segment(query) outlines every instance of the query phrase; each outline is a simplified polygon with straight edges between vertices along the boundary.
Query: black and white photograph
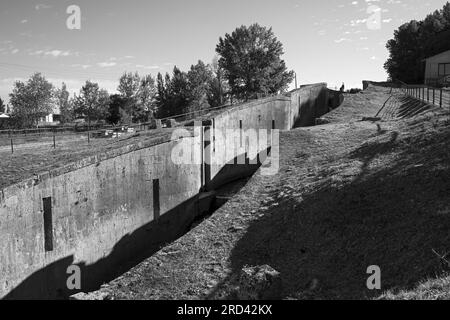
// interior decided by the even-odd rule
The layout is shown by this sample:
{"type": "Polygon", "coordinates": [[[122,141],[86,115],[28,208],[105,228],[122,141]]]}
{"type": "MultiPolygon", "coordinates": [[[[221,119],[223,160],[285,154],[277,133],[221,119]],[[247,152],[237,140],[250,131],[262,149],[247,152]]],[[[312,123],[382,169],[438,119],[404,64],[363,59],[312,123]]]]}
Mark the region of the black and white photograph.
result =
{"type": "Polygon", "coordinates": [[[0,0],[0,300],[45,300],[81,303],[88,301],[144,301],[157,308],[159,302],[170,302],[163,315],[180,319],[267,317],[279,315],[284,305],[313,301],[450,300],[450,2],[446,0],[53,0],[0,0]]]}

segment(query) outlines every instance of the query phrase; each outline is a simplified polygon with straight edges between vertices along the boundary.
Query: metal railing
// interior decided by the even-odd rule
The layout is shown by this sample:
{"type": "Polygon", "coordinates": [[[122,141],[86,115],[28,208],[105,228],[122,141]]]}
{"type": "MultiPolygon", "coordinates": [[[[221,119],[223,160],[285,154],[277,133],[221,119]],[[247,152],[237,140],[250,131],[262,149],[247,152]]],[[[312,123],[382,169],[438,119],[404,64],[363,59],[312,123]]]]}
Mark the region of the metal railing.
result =
{"type": "Polygon", "coordinates": [[[35,142],[44,142],[52,145],[53,150],[57,148],[58,144],[63,144],[69,141],[70,136],[76,136],[85,139],[89,145],[94,138],[118,138],[124,134],[131,134],[135,132],[149,131],[165,127],[172,127],[171,121],[176,119],[176,124],[181,124],[186,121],[190,121],[194,119],[208,114],[215,111],[219,111],[232,105],[227,104],[217,107],[209,108],[175,115],[155,120],[154,122],[150,122],[134,124],[127,124],[115,126],[111,125],[99,125],[91,124],[91,127],[84,123],[77,126],[71,126],[48,128],[16,129],[12,129],[0,130],[0,147],[5,147],[9,146],[12,154],[16,151],[17,146],[35,142]],[[134,130],[127,130],[130,128],[134,130]]]}
{"type": "Polygon", "coordinates": [[[63,144],[69,141],[68,138],[73,137],[78,137],[80,141],[84,139],[89,144],[93,138],[119,138],[124,133],[132,133],[150,130],[154,128],[152,123],[143,123],[139,124],[133,124],[121,126],[105,126],[82,130],[77,129],[73,127],[65,127],[38,129],[28,129],[4,130],[0,131],[0,147],[10,146],[11,153],[14,153],[16,148],[21,145],[25,145],[30,143],[43,142],[51,144],[53,149],[57,149],[57,143],[63,144]]]}
{"type": "Polygon", "coordinates": [[[415,98],[424,102],[428,104],[436,106],[442,108],[448,108],[450,111],[450,89],[439,88],[431,87],[423,85],[404,85],[399,89],[409,96],[415,98]]]}

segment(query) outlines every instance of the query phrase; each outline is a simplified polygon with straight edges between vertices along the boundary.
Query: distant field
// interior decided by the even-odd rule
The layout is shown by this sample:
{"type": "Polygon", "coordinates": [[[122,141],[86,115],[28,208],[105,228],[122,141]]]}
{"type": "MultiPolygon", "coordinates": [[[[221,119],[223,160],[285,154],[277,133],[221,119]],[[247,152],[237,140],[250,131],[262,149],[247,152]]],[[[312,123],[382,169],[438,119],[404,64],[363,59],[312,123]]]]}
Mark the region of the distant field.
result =
{"type": "Polygon", "coordinates": [[[7,137],[0,136],[0,189],[31,177],[36,174],[54,169],[99,153],[120,148],[130,144],[155,138],[164,135],[170,134],[171,129],[148,131],[135,134],[128,134],[118,138],[92,138],[88,144],[87,134],[72,134],[58,135],[56,138],[56,148],[53,148],[53,137],[49,135],[37,137],[33,136],[21,137],[14,137],[14,153],[11,153],[10,143],[7,137]]]}
{"type": "MultiPolygon", "coordinates": [[[[26,135],[13,135],[10,137],[7,135],[0,135],[0,150],[6,146],[10,151],[11,139],[12,137],[14,148],[33,147],[37,145],[50,145],[53,147],[53,133],[43,133],[39,135],[38,134],[26,135]]],[[[72,141],[76,141],[85,140],[87,144],[87,134],[83,133],[59,133],[55,135],[57,145],[58,144],[72,141]]]]}

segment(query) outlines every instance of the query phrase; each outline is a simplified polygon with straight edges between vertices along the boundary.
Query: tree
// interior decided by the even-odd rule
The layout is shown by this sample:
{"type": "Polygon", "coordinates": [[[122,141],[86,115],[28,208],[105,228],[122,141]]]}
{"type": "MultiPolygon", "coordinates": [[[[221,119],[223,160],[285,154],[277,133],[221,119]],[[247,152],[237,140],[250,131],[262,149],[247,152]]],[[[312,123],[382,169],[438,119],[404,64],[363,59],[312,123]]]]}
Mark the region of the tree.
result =
{"type": "Polygon", "coordinates": [[[155,85],[155,81],[151,75],[146,75],[140,79],[140,84],[139,89],[137,95],[137,99],[138,111],[135,117],[135,120],[145,122],[149,120],[149,118],[154,118],[156,109],[156,100],[157,89],[155,85]]]}
{"type": "Polygon", "coordinates": [[[190,99],[190,94],[189,92],[190,88],[187,74],[175,66],[173,70],[172,78],[169,74],[166,74],[164,81],[161,74],[158,74],[157,81],[157,95],[156,99],[158,110],[158,117],[162,118],[169,117],[188,112],[190,99]]]}
{"type": "Polygon", "coordinates": [[[164,80],[164,79],[161,73],[158,73],[157,78],[157,85],[156,90],[157,88],[157,93],[155,98],[156,106],[156,112],[157,116],[161,118],[164,117],[164,114],[166,110],[167,102],[168,98],[167,100],[166,86],[164,80]]]}
{"type": "Polygon", "coordinates": [[[3,101],[0,97],[0,113],[5,113],[6,111],[6,106],[5,106],[3,101]]]}
{"type": "Polygon", "coordinates": [[[189,98],[190,95],[189,90],[189,82],[186,73],[181,71],[180,69],[175,66],[173,70],[173,74],[171,79],[169,83],[168,90],[169,102],[171,109],[171,115],[175,115],[184,113],[188,112],[189,98]]]}
{"type": "Polygon", "coordinates": [[[138,118],[142,115],[137,105],[137,96],[139,91],[140,85],[140,77],[138,73],[125,72],[119,80],[119,85],[117,89],[118,91],[125,100],[125,106],[121,110],[121,114],[127,113],[127,116],[124,116],[124,119],[127,118],[127,122],[133,122],[134,118],[138,118]]]}
{"type": "Polygon", "coordinates": [[[215,56],[210,66],[213,73],[213,77],[210,82],[209,87],[208,96],[208,100],[211,107],[215,107],[223,105],[225,102],[225,94],[229,89],[228,84],[225,79],[223,69],[219,65],[218,57],[215,56]]]}
{"type": "Polygon", "coordinates": [[[81,89],[79,95],[75,97],[74,106],[74,111],[77,116],[87,116],[89,121],[94,120],[103,120],[108,117],[109,107],[109,95],[107,91],[99,88],[99,85],[90,81],[86,81],[85,85],[81,89]]]}
{"type": "Polygon", "coordinates": [[[140,84],[140,77],[138,73],[136,71],[134,74],[130,72],[130,73],[125,72],[121,77],[119,80],[119,85],[117,89],[120,94],[127,99],[130,99],[135,98],[139,90],[140,84]]]}
{"type": "Polygon", "coordinates": [[[19,126],[32,126],[37,125],[39,119],[53,112],[53,85],[45,79],[40,73],[34,73],[26,83],[19,81],[15,83],[13,91],[10,95],[10,102],[13,107],[12,115],[19,126]]]}
{"type": "Polygon", "coordinates": [[[224,38],[220,38],[216,50],[219,55],[219,66],[224,70],[224,74],[230,86],[231,94],[239,99],[244,99],[246,100],[255,98],[259,95],[275,94],[286,89],[293,79],[295,74],[291,71],[288,72],[285,63],[281,58],[283,51],[282,43],[276,38],[271,28],[268,29],[257,24],[254,24],[249,27],[243,26],[239,27],[231,34],[226,34],[224,38]]]}
{"type": "Polygon", "coordinates": [[[125,72],[122,76],[119,81],[118,91],[125,100],[126,104],[122,109],[122,114],[127,113],[129,115],[125,118],[130,118],[132,122],[144,122],[148,121],[149,115],[152,117],[154,116],[156,89],[154,80],[151,75],[146,75],[141,78],[138,73],[129,73],[125,72]]]}
{"type": "Polygon", "coordinates": [[[413,20],[400,26],[394,33],[394,38],[388,41],[386,46],[389,52],[389,57],[384,66],[391,80],[400,80],[407,83],[423,83],[424,79],[424,59],[450,49],[450,41],[448,41],[450,34],[450,3],[447,3],[442,10],[438,10],[428,15],[423,21],[417,21],[413,20]]]}
{"type": "Polygon", "coordinates": [[[58,107],[61,115],[61,123],[66,123],[72,121],[74,117],[74,112],[72,104],[72,100],[69,97],[70,95],[68,91],[65,83],[62,83],[62,87],[60,88],[55,90],[54,94],[56,106],[58,107]]]}
{"type": "Polygon", "coordinates": [[[205,65],[200,59],[197,64],[191,66],[191,68],[187,74],[187,79],[189,83],[189,105],[188,109],[190,113],[191,112],[203,110],[209,108],[210,106],[208,98],[211,84],[213,80],[213,74],[210,66],[205,65]]]}
{"type": "Polygon", "coordinates": [[[110,96],[109,110],[107,118],[107,121],[111,124],[119,124],[122,120],[125,124],[132,120],[129,117],[124,111],[128,100],[121,95],[116,94],[110,96]]]}

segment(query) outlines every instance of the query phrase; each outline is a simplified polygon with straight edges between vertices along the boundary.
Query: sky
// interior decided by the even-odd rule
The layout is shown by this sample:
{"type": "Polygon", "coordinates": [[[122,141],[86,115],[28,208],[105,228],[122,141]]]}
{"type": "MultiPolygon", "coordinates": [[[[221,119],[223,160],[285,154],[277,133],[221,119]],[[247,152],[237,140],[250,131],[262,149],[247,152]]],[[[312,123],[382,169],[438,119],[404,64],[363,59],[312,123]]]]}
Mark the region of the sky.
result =
{"type": "Polygon", "coordinates": [[[362,86],[362,80],[386,80],[387,76],[383,66],[388,56],[386,42],[393,37],[393,33],[400,25],[413,19],[420,20],[433,11],[442,8],[447,1],[440,0],[219,0],[35,0],[0,0],[0,97],[6,102],[16,80],[25,81],[35,72],[40,72],[56,86],[64,82],[72,94],[78,91],[86,80],[94,81],[111,93],[116,92],[119,76],[126,71],[138,71],[141,75],[171,72],[175,64],[184,71],[200,59],[207,63],[212,61],[219,38],[240,26],[255,23],[272,28],[276,36],[283,44],[285,53],[283,57],[289,69],[296,72],[299,84],[326,82],[330,88],[340,87],[343,82],[347,88],[362,86]],[[79,8],[80,25],[76,24],[76,11],[68,10],[73,4],[79,8]]]}

